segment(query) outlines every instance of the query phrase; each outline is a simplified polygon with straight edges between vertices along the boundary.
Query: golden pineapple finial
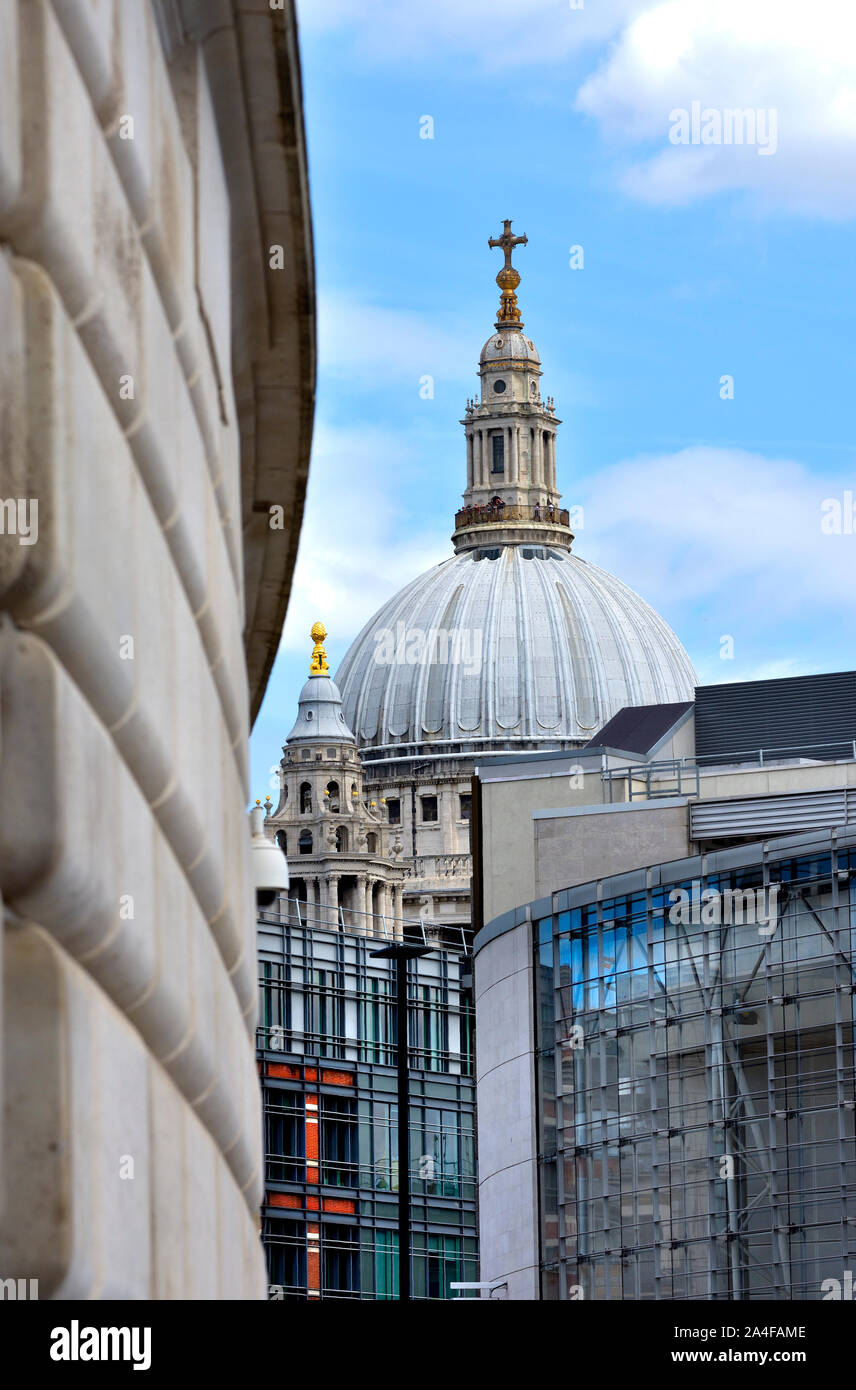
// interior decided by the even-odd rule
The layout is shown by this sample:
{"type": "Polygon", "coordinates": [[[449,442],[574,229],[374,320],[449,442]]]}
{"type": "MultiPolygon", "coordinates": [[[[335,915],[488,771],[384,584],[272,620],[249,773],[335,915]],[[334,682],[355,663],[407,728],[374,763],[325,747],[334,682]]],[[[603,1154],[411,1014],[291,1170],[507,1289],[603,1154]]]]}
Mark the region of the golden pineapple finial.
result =
{"type": "Polygon", "coordinates": [[[327,635],[327,631],[321,622],[316,622],[312,626],[310,634],[314,644],[310,666],[310,676],[323,675],[329,675],[329,668],[323,643],[327,635]]]}

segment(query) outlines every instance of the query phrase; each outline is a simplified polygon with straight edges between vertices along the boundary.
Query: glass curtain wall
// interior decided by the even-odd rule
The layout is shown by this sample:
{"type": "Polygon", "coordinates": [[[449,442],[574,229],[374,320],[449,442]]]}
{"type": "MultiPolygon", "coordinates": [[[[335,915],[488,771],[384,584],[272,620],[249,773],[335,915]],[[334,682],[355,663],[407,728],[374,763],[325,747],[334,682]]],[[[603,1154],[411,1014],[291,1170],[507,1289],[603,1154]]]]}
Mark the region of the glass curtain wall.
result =
{"type": "MultiPolygon", "coordinates": [[[[825,1279],[840,1279],[856,1258],[856,1141],[854,1129],[854,968],[856,960],[856,850],[837,848],[826,834],[816,852],[763,854],[739,868],[701,874],[701,860],[688,861],[688,878],[628,895],[609,897],[609,880],[602,881],[603,900],[580,903],[538,922],[535,935],[539,1070],[542,1284],[545,1298],[783,1300],[823,1299],[825,1279]]],[[[711,854],[709,867],[727,856],[711,854]]]]}

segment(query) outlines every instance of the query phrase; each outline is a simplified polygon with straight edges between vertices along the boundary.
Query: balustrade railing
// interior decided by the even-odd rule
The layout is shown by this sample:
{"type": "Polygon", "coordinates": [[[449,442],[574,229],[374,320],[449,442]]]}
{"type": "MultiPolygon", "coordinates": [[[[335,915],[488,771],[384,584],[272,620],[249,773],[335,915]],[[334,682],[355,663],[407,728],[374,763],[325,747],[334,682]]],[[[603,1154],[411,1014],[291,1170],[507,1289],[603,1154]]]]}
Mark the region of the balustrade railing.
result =
{"type": "Polygon", "coordinates": [[[450,877],[470,878],[472,870],[471,856],[466,853],[445,855],[427,855],[417,856],[412,863],[405,871],[407,876],[422,879],[430,879],[450,877]]]}
{"type": "Polygon", "coordinates": [[[459,529],[471,525],[486,525],[513,522],[541,522],[569,527],[569,512],[552,504],[504,504],[488,503],[468,506],[461,509],[455,514],[455,528],[459,529]]]}

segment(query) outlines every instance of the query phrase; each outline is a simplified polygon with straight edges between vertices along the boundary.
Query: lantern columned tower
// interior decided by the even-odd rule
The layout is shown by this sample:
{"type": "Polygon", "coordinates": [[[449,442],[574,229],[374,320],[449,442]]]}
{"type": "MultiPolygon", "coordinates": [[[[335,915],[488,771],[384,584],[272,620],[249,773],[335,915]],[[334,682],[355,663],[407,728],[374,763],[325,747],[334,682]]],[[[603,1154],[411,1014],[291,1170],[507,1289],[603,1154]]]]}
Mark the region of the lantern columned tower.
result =
{"type": "Polygon", "coordinates": [[[505,220],[502,236],[489,239],[489,247],[503,250],[504,264],[496,278],[502,294],[494,332],[483,346],[479,359],[480,399],[468,400],[464,419],[467,459],[467,485],[461,510],[456,514],[453,541],[457,553],[494,544],[531,543],[569,549],[573,539],[567,512],[560,509],[556,470],[556,434],[559,423],[552,398],[542,399],[540,387],[541,361],[533,341],[526,336],[516,293],[521,276],[511,262],[514,248],[528,244],[528,237],[512,235],[510,218],[505,220]]]}

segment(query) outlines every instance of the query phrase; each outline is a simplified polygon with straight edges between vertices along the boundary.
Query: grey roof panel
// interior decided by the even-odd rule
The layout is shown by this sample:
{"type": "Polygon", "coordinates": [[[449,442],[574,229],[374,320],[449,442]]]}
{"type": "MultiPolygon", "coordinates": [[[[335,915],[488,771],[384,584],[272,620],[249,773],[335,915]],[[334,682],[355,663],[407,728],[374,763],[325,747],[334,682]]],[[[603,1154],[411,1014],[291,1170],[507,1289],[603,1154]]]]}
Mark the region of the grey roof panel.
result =
{"type": "Polygon", "coordinates": [[[692,706],[692,700],[641,706],[627,706],[620,710],[601,728],[591,741],[592,746],[599,745],[645,756],[667,735],[672,728],[692,706]]]}

